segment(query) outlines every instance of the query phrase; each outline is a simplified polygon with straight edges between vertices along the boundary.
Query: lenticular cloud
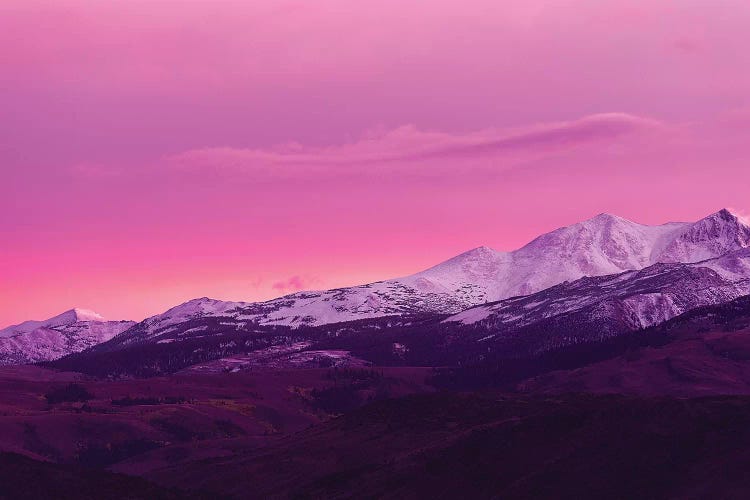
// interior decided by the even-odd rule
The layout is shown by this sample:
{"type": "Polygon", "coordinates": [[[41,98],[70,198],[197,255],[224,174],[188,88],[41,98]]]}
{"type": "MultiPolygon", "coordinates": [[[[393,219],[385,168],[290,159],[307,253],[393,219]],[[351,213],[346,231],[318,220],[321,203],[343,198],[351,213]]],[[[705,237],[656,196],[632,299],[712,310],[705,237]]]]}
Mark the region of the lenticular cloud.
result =
{"type": "Polygon", "coordinates": [[[418,162],[428,160],[472,158],[495,155],[510,155],[524,153],[537,154],[541,151],[553,151],[604,140],[610,140],[642,130],[661,126],[658,121],[624,113],[606,113],[586,116],[577,120],[565,122],[546,123],[523,128],[498,130],[492,129],[463,134],[453,134],[421,130],[412,125],[403,126],[389,131],[369,133],[356,142],[320,148],[308,147],[294,143],[270,149],[249,149],[221,147],[190,150],[167,158],[169,163],[179,168],[204,169],[246,170],[255,173],[262,171],[264,166],[305,166],[354,167],[358,165],[418,162]]]}

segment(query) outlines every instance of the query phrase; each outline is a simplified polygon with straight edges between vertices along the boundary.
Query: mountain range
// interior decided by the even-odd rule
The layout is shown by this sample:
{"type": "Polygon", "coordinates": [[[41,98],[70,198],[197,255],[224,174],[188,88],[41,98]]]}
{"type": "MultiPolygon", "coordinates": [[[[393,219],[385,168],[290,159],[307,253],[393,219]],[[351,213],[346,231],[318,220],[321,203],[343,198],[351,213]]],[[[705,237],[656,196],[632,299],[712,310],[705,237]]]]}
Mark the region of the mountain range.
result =
{"type": "Polygon", "coordinates": [[[169,352],[190,347],[203,353],[196,358],[182,354],[186,363],[293,342],[306,342],[315,350],[321,341],[332,348],[355,344],[354,338],[360,336],[390,352],[392,362],[465,362],[483,351],[502,352],[508,356],[533,355],[571,345],[592,342],[655,325],[697,307],[726,302],[750,293],[750,224],[725,208],[694,223],[672,222],[656,226],[642,225],[607,213],[540,236],[519,249],[504,253],[487,247],[478,247],[414,275],[347,288],[300,292],[263,302],[228,302],[206,298],[194,299],[141,322],[109,322],[89,311],[75,309],[44,322],[26,322],[0,331],[0,359],[6,364],[52,360],[88,349],[85,353],[70,358],[80,360],[135,348],[169,352]],[[409,342],[424,336],[420,329],[429,330],[428,354],[419,355],[420,348],[409,342]]]}
{"type": "Polygon", "coordinates": [[[206,298],[193,300],[144,321],[144,328],[150,336],[162,332],[172,324],[203,315],[222,315],[259,324],[289,325],[319,325],[409,313],[456,313],[466,308],[511,297],[531,294],[566,281],[572,281],[585,276],[600,276],[641,269],[657,263],[692,263],[716,257],[750,246],[750,225],[728,210],[724,209],[694,223],[669,223],[658,226],[647,226],[608,214],[601,214],[588,220],[542,235],[520,249],[510,252],[500,252],[487,247],[478,247],[414,275],[352,287],[321,291],[305,291],[258,303],[224,302],[206,298]]]}

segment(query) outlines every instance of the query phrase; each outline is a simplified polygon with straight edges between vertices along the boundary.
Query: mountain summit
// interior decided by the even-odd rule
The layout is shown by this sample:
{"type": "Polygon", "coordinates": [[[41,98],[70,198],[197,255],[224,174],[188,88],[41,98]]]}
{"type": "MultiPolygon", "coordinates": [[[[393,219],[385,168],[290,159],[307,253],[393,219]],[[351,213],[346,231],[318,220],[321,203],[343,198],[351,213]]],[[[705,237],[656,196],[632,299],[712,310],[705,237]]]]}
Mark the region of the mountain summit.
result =
{"type": "Polygon", "coordinates": [[[696,262],[716,257],[741,248],[746,248],[750,246],[750,225],[740,217],[725,208],[692,224],[674,238],[659,256],[659,262],[696,262]]]}
{"type": "Polygon", "coordinates": [[[38,321],[28,321],[0,330],[0,364],[18,364],[53,360],[65,355],[82,350],[106,341],[136,324],[131,321],[107,321],[99,314],[86,309],[74,308],[46,320],[38,321]]]}
{"type": "Polygon", "coordinates": [[[46,320],[37,321],[35,320],[27,321],[17,325],[13,325],[0,330],[0,338],[16,335],[22,333],[27,333],[39,328],[51,328],[64,326],[79,322],[86,322],[90,321],[97,322],[106,322],[105,318],[93,311],[79,308],[74,308],[46,320]]]}

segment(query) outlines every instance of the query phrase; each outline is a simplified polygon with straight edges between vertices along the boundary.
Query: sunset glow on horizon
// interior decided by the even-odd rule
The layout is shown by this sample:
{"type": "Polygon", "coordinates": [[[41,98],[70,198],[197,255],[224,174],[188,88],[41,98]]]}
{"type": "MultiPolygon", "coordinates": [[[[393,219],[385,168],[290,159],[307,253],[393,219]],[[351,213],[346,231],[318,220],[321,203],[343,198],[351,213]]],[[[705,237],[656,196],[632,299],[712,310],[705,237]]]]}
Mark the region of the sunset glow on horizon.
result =
{"type": "Polygon", "coordinates": [[[304,289],[325,289],[412,274],[480,244],[507,251],[518,248],[538,234],[606,212],[647,224],[695,220],[725,207],[746,215],[750,210],[750,55],[747,50],[750,3],[739,1],[472,0],[465,2],[344,1],[164,1],[6,0],[0,8],[0,229],[0,326],[52,316],[75,306],[95,310],[107,318],[139,320],[197,296],[253,302],[304,289]]]}

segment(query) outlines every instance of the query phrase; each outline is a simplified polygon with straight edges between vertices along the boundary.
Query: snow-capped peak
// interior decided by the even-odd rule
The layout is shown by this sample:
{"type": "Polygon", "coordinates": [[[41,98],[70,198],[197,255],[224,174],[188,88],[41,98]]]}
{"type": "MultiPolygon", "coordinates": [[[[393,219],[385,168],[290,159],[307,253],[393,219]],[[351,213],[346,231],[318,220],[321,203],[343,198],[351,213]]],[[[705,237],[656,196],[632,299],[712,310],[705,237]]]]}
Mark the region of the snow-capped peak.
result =
{"type": "Polygon", "coordinates": [[[88,309],[74,308],[46,320],[38,321],[28,321],[0,330],[0,365],[11,364],[19,364],[56,359],[70,353],[77,352],[110,339],[134,325],[133,321],[107,321],[97,313],[88,309]]]}
{"type": "Polygon", "coordinates": [[[239,302],[229,302],[206,297],[193,299],[172,308],[163,314],[166,316],[180,316],[189,317],[202,314],[223,312],[241,305],[246,304],[239,302]]]}
{"type": "Polygon", "coordinates": [[[73,308],[45,321],[39,322],[45,327],[53,327],[69,325],[78,322],[103,322],[107,321],[103,316],[91,310],[79,308],[73,308]]]}
{"type": "Polygon", "coordinates": [[[736,220],[741,218],[738,215],[733,213],[729,208],[724,208],[706,218],[713,217],[718,217],[727,220],[736,220]]]}
{"type": "Polygon", "coordinates": [[[720,210],[705,217],[694,224],[694,226],[698,226],[715,225],[735,227],[749,227],[747,221],[738,215],[726,208],[720,210]]]}
{"type": "Polygon", "coordinates": [[[456,274],[472,276],[482,279],[494,277],[498,265],[506,260],[507,253],[498,251],[486,246],[481,246],[470,250],[419,273],[411,276],[409,278],[420,277],[438,278],[447,274],[451,274],[453,278],[457,277],[456,274]]]}
{"type": "Polygon", "coordinates": [[[616,221],[620,221],[628,223],[634,223],[629,220],[619,216],[607,212],[603,212],[585,221],[582,221],[582,224],[593,223],[604,223],[616,221]]]}
{"type": "Polygon", "coordinates": [[[0,337],[22,333],[27,333],[40,328],[50,328],[70,325],[79,322],[103,322],[107,321],[104,317],[93,311],[87,309],[77,308],[73,308],[51,318],[44,320],[33,320],[24,322],[17,325],[12,325],[4,329],[0,330],[0,337]]]}
{"type": "Polygon", "coordinates": [[[502,278],[502,273],[510,263],[510,254],[506,252],[500,252],[486,246],[480,246],[459,255],[419,273],[395,280],[423,293],[445,293],[459,296],[461,300],[470,303],[482,302],[493,298],[490,291],[495,287],[495,283],[502,278]]]}
{"type": "Polygon", "coordinates": [[[219,316],[233,310],[251,305],[251,303],[223,301],[206,297],[193,299],[178,305],[161,314],[145,319],[144,323],[149,330],[154,330],[159,328],[164,325],[180,323],[188,320],[204,316],[219,316]]]}
{"type": "Polygon", "coordinates": [[[692,224],[674,238],[663,250],[658,256],[658,262],[696,262],[716,257],[740,249],[750,247],[750,226],[743,219],[726,209],[722,209],[692,224]]]}
{"type": "Polygon", "coordinates": [[[79,321],[86,321],[103,322],[107,321],[104,317],[97,313],[91,310],[87,309],[77,308],[73,309],[62,314],[66,314],[71,315],[74,322],[79,321]]]}

